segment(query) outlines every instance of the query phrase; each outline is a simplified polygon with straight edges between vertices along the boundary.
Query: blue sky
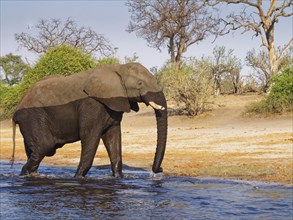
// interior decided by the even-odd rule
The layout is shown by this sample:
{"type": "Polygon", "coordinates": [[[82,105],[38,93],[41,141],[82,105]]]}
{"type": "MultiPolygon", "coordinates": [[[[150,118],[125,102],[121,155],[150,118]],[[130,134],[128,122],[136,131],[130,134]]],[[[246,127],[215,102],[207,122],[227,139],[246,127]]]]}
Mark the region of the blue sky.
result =
{"type": "MultiPolygon", "coordinates": [[[[154,66],[161,67],[169,57],[166,48],[160,52],[154,48],[148,47],[145,40],[136,37],[135,33],[130,34],[125,31],[130,20],[130,15],[124,1],[52,1],[23,1],[1,0],[1,56],[12,53],[21,55],[32,63],[36,60],[36,56],[31,52],[29,52],[25,49],[19,49],[14,37],[15,33],[28,32],[28,27],[35,25],[41,17],[45,19],[58,18],[65,20],[69,17],[75,20],[78,26],[90,27],[98,33],[103,34],[111,42],[113,46],[118,48],[117,55],[122,60],[125,56],[132,57],[135,52],[138,56],[140,62],[149,68],[154,66]]],[[[261,43],[260,38],[252,38],[253,34],[251,31],[241,35],[241,31],[221,37],[212,43],[213,39],[208,39],[200,43],[190,47],[184,56],[194,56],[198,58],[211,55],[213,48],[217,45],[224,46],[228,49],[233,49],[235,55],[239,57],[243,63],[247,52],[253,48],[258,49],[261,43]]],[[[285,44],[293,35],[293,17],[285,19],[281,19],[276,27],[276,46],[285,44]]],[[[232,7],[222,7],[223,13],[227,13],[232,10],[240,10],[240,6],[232,7]]],[[[243,68],[247,71],[250,69],[243,68]]]]}

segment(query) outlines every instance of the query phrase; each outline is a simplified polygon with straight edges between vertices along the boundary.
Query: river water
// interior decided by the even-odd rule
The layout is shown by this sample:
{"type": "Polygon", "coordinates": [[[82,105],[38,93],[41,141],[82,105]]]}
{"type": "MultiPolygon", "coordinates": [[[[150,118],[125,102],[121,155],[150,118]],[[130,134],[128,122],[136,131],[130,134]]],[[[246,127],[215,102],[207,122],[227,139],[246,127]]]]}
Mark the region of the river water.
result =
{"type": "Polygon", "coordinates": [[[201,179],[176,176],[152,175],[149,171],[127,167],[123,168],[125,176],[123,179],[117,179],[110,176],[110,167],[93,167],[85,179],[73,179],[75,168],[52,167],[41,165],[38,175],[27,177],[19,177],[19,173],[24,163],[16,163],[12,169],[7,161],[1,161],[0,172],[1,188],[1,220],[12,219],[22,220],[43,219],[276,219],[281,220],[293,218],[292,201],[293,188],[256,182],[231,181],[216,179],[201,179]]]}

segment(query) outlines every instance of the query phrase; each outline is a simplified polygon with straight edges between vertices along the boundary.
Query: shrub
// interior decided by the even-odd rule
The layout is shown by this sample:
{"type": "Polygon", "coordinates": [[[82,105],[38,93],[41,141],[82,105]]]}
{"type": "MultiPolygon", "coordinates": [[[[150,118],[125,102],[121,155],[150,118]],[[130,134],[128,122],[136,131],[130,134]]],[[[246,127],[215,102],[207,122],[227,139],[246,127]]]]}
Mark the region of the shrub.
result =
{"type": "Polygon", "coordinates": [[[36,65],[25,75],[24,80],[30,85],[33,83],[46,76],[55,75],[68,75],[86,70],[92,68],[96,66],[96,62],[92,56],[92,55],[81,50],[67,45],[61,45],[63,46],[58,46],[50,50],[40,58],[36,65]]]}
{"type": "Polygon", "coordinates": [[[120,63],[118,58],[112,57],[107,58],[101,59],[97,61],[97,65],[95,66],[101,66],[107,64],[118,64],[120,63]]]}
{"type": "Polygon", "coordinates": [[[275,76],[273,79],[273,85],[267,100],[273,108],[272,110],[275,112],[283,112],[292,110],[293,104],[293,66],[283,69],[283,70],[280,74],[275,76]]]}
{"type": "Polygon", "coordinates": [[[17,84],[19,85],[11,86],[0,86],[0,94],[1,92],[0,99],[0,104],[1,114],[0,119],[4,119],[10,117],[13,113],[19,101],[26,90],[26,86],[23,85],[25,84],[17,84]]]}
{"type": "Polygon", "coordinates": [[[247,75],[243,77],[243,83],[241,88],[239,89],[241,90],[240,93],[261,93],[261,88],[258,82],[257,83],[257,79],[254,76],[250,74],[251,75],[247,75]]]}
{"type": "Polygon", "coordinates": [[[175,101],[177,109],[180,114],[185,114],[190,116],[194,116],[198,114],[202,113],[207,109],[208,105],[208,100],[212,93],[212,80],[210,74],[208,70],[208,66],[203,62],[192,61],[194,62],[185,66],[181,70],[176,70],[172,68],[166,68],[159,72],[157,77],[160,83],[163,87],[166,95],[168,99],[175,101]]]}
{"type": "Polygon", "coordinates": [[[265,99],[259,102],[251,104],[252,105],[248,106],[247,113],[267,114],[270,113],[281,113],[293,110],[293,68],[292,66],[284,68],[284,69],[278,74],[272,79],[272,86],[271,90],[265,99]]]}

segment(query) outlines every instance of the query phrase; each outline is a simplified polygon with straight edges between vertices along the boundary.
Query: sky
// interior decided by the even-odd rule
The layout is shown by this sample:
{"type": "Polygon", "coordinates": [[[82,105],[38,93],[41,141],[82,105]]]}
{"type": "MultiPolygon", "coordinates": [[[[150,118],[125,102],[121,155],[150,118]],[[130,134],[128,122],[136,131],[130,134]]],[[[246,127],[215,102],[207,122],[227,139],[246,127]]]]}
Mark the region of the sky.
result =
{"type": "MultiPolygon", "coordinates": [[[[169,58],[169,55],[166,48],[161,51],[147,46],[147,42],[143,39],[137,37],[135,33],[128,33],[126,30],[130,20],[130,14],[124,0],[100,1],[96,0],[88,1],[79,1],[36,0],[30,1],[24,0],[20,1],[12,0],[1,0],[1,31],[0,52],[1,56],[11,53],[20,55],[32,64],[36,62],[37,56],[33,53],[28,51],[24,48],[19,48],[19,44],[15,41],[15,34],[23,32],[33,33],[34,29],[28,29],[28,27],[33,27],[41,19],[49,19],[56,18],[65,20],[69,17],[75,21],[79,27],[82,26],[89,27],[98,33],[103,35],[110,41],[114,48],[118,48],[116,54],[117,57],[123,60],[125,56],[131,57],[135,54],[139,57],[139,61],[148,68],[157,67],[161,68],[169,58]]],[[[197,44],[192,45],[184,55],[186,57],[193,56],[199,58],[212,55],[213,48],[217,45],[224,46],[228,49],[233,49],[235,55],[241,59],[245,71],[251,71],[245,66],[245,57],[248,51],[254,48],[258,50],[261,44],[261,39],[254,37],[252,31],[241,35],[241,31],[237,31],[232,34],[226,35],[219,38],[212,44],[213,38],[209,38],[197,44]]],[[[281,19],[276,27],[275,43],[277,47],[287,43],[293,35],[293,17],[281,19]]],[[[227,14],[231,11],[240,10],[241,6],[231,6],[225,7],[221,6],[222,14],[227,14]]]]}

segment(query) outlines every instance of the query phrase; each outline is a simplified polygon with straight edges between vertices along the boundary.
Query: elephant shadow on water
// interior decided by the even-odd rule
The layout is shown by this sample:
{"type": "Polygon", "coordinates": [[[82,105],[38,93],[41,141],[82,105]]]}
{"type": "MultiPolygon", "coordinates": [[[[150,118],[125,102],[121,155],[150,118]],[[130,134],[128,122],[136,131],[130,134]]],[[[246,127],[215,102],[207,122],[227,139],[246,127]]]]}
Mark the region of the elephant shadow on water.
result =
{"type": "Polygon", "coordinates": [[[152,170],[155,174],[162,172],[161,164],[163,160],[166,146],[167,134],[167,105],[165,97],[155,77],[143,66],[137,63],[132,63],[128,64],[109,64],[86,71],[68,76],[54,76],[43,79],[34,84],[25,94],[19,103],[13,116],[13,150],[12,161],[14,160],[15,144],[15,136],[16,124],[18,124],[24,140],[25,149],[28,161],[21,170],[21,175],[26,175],[37,172],[39,165],[45,156],[53,156],[58,148],[62,147],[66,144],[81,140],[81,159],[74,177],[81,177],[86,175],[91,168],[100,140],[102,138],[110,159],[112,174],[116,177],[122,177],[121,128],[121,121],[124,113],[132,110],[137,112],[139,109],[138,102],[142,102],[154,109],[157,125],[157,145],[152,170]]]}

